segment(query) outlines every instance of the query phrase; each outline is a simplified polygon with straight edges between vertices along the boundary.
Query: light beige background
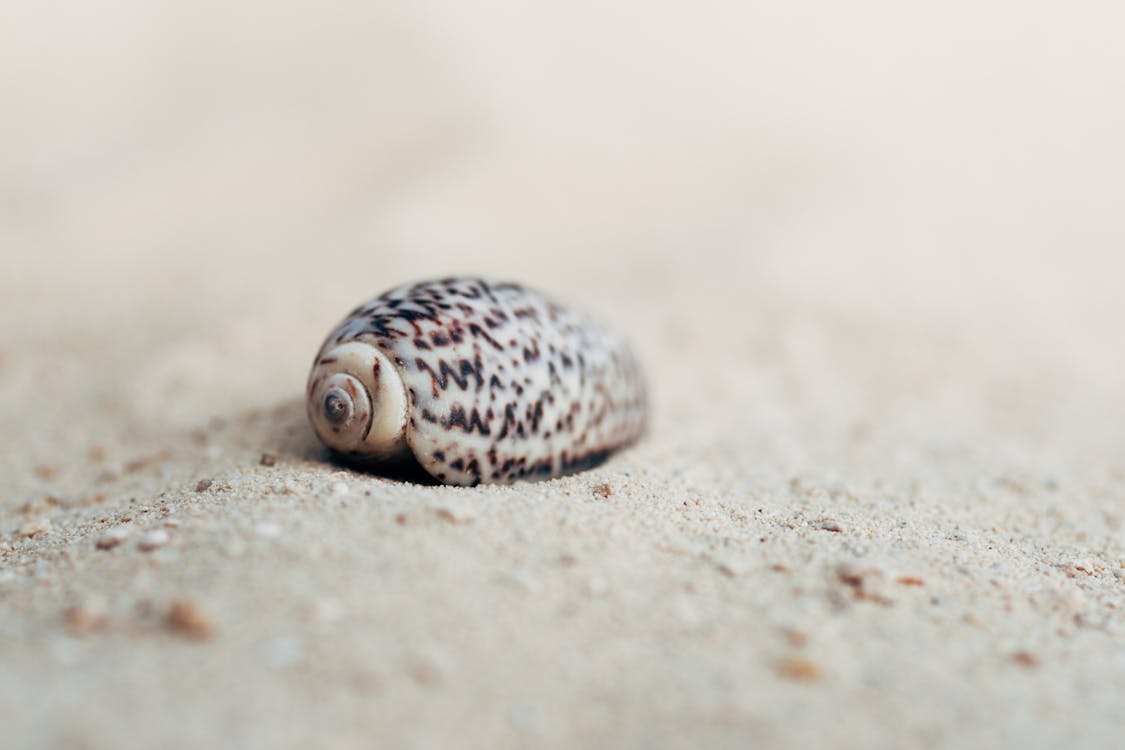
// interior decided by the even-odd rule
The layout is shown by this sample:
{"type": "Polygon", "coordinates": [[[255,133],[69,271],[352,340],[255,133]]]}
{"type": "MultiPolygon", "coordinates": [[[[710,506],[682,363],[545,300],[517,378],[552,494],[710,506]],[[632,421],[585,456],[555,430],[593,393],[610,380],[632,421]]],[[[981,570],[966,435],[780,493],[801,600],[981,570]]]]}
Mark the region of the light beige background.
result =
{"type": "Polygon", "coordinates": [[[0,9],[0,741],[6,747],[838,747],[1115,746],[1125,730],[1125,409],[1122,281],[1125,277],[1125,13],[1117,3],[681,3],[98,2],[5,3],[0,9]],[[631,335],[651,374],[654,416],[648,440],[591,473],[545,484],[469,491],[399,484],[334,468],[311,441],[299,401],[309,359],[331,324],[364,298],[401,281],[456,271],[520,278],[599,314],[631,335]],[[190,598],[218,628],[211,639],[193,644],[166,631],[160,616],[174,598],[190,598]],[[107,619],[88,633],[68,632],[64,612],[77,602],[107,619]],[[141,552],[138,538],[169,521],[169,544],[141,552]],[[98,551],[94,542],[116,527],[133,531],[116,550],[98,551]]]}

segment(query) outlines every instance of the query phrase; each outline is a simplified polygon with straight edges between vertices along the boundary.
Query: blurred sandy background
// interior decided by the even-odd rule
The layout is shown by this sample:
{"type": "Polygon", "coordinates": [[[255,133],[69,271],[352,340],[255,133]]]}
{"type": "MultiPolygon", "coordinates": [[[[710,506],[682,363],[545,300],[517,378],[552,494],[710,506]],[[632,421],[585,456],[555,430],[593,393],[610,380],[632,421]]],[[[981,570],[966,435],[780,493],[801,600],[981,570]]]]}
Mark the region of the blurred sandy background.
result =
{"type": "Polygon", "coordinates": [[[1125,357],[1121,329],[1125,314],[1125,12],[1118,3],[724,3],[154,2],[11,3],[0,8],[0,746],[11,747],[837,747],[1116,746],[1125,730],[1125,357]],[[547,484],[471,490],[411,486],[344,471],[325,461],[304,424],[300,398],[309,360],[332,323],[366,297],[405,280],[453,272],[486,273],[527,281],[611,320],[634,339],[652,376],[654,417],[649,440],[593,472],[547,484]]]}

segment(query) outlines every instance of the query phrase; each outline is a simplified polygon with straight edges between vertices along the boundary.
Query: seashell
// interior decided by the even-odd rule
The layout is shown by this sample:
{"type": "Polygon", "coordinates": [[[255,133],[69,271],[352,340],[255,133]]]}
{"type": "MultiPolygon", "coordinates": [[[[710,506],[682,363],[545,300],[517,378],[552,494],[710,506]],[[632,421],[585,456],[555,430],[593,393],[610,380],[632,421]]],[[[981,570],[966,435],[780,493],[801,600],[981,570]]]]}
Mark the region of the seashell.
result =
{"type": "Polygon", "coordinates": [[[640,367],[624,341],[606,328],[522,285],[485,279],[457,277],[396,287],[356,309],[331,332],[317,354],[307,384],[307,411],[317,436],[344,460],[366,465],[414,462],[442,483],[465,485],[556,477],[590,467],[641,436],[648,418],[645,388],[640,367]]]}

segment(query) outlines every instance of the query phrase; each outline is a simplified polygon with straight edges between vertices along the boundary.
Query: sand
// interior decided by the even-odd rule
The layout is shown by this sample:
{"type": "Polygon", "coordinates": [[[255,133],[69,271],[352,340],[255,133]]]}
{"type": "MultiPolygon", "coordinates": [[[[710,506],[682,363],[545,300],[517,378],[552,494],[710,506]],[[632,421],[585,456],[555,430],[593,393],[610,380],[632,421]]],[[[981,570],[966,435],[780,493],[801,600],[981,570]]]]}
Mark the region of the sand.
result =
{"type": "Polygon", "coordinates": [[[0,746],[7,748],[1119,747],[1125,728],[1125,355],[1121,342],[1125,172],[1122,13],[953,2],[925,17],[879,1],[846,11],[810,2],[655,11],[646,4],[488,4],[487,14],[452,5],[226,3],[90,3],[77,15],[28,6],[0,28],[0,481],[0,746]],[[646,439],[591,472],[538,484],[460,489],[398,482],[333,465],[303,418],[302,386],[312,356],[330,325],[367,296],[402,281],[455,272],[486,273],[526,281],[608,320],[632,338],[652,381],[652,424],[646,439]]]}

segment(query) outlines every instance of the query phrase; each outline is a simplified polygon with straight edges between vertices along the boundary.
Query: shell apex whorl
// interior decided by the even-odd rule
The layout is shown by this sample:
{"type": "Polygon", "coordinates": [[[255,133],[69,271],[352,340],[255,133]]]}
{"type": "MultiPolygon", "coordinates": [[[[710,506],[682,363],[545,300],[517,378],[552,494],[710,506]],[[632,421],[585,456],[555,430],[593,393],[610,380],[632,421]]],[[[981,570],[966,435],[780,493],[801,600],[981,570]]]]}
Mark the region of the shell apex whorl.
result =
{"type": "Polygon", "coordinates": [[[405,388],[399,375],[384,353],[370,343],[359,341],[346,341],[338,344],[326,343],[313,366],[307,386],[307,409],[310,420],[319,438],[332,450],[354,459],[376,462],[398,458],[407,452],[405,429],[407,406],[405,388]]]}

